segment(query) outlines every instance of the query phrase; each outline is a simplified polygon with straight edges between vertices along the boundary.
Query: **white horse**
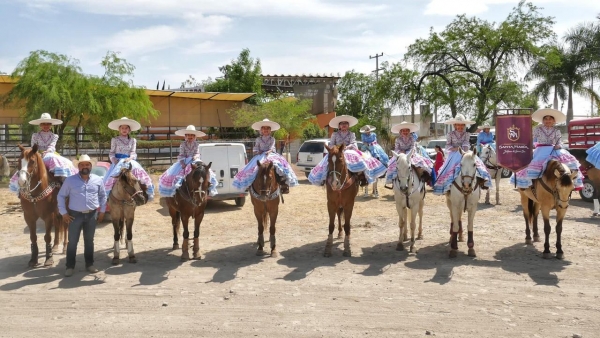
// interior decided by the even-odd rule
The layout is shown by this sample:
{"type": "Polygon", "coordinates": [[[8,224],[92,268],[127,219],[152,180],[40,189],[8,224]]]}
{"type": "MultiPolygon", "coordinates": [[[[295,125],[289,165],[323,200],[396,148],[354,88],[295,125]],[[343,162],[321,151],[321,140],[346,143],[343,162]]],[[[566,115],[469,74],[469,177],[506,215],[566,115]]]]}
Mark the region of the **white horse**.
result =
{"type": "Polygon", "coordinates": [[[2,179],[4,177],[9,177],[10,175],[10,169],[9,165],[8,160],[5,156],[0,155],[0,179],[2,179]]]}
{"type": "Polygon", "coordinates": [[[396,176],[392,183],[399,220],[398,224],[399,228],[399,240],[396,250],[402,251],[404,248],[403,241],[407,239],[407,221],[410,216],[411,237],[410,252],[414,252],[416,220],[417,212],[419,216],[419,229],[417,239],[422,239],[422,222],[425,192],[425,183],[421,181],[419,176],[415,169],[410,162],[410,157],[414,154],[414,149],[407,155],[403,153],[398,154],[394,152],[394,155],[397,157],[396,176]]]}
{"type": "MultiPolygon", "coordinates": [[[[482,148],[481,152],[479,156],[482,161],[487,168],[490,175],[492,179],[495,179],[496,201],[496,205],[500,205],[499,194],[499,190],[501,177],[502,167],[499,166],[497,160],[497,152],[489,144],[485,144],[482,148]]],[[[485,203],[490,205],[490,188],[486,192],[485,203]]]]}
{"type": "Polygon", "coordinates": [[[451,249],[449,253],[450,258],[456,257],[458,248],[458,236],[460,232],[462,239],[462,223],[461,219],[463,212],[468,211],[468,238],[467,242],[468,248],[468,255],[472,257],[476,257],[473,238],[473,223],[481,190],[476,177],[476,167],[475,158],[476,154],[470,151],[464,152],[460,150],[462,156],[461,163],[461,170],[458,177],[455,179],[446,195],[446,201],[450,212],[451,220],[451,234],[450,243],[451,249]]]}

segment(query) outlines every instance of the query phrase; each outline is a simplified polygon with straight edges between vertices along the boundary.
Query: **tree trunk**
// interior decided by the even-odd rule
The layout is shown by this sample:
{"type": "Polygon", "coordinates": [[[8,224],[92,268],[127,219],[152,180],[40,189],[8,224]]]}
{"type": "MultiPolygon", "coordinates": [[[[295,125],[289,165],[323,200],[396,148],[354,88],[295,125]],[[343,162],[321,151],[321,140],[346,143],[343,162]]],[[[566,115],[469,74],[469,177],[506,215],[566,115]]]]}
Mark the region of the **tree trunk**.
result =
{"type": "Polygon", "coordinates": [[[574,115],[573,108],[573,85],[569,85],[568,92],[568,100],[567,119],[567,126],[569,123],[573,118],[573,113],[574,115]]]}
{"type": "Polygon", "coordinates": [[[80,115],[78,119],[78,121],[77,125],[75,129],[75,148],[76,152],[75,156],[78,157],[79,155],[79,132],[82,121],[83,115],[80,115]]]}
{"type": "Polygon", "coordinates": [[[415,123],[415,101],[411,101],[411,123],[415,123]]]}
{"type": "Polygon", "coordinates": [[[557,86],[554,86],[554,96],[553,105],[553,109],[558,110],[558,99],[557,86]]]}

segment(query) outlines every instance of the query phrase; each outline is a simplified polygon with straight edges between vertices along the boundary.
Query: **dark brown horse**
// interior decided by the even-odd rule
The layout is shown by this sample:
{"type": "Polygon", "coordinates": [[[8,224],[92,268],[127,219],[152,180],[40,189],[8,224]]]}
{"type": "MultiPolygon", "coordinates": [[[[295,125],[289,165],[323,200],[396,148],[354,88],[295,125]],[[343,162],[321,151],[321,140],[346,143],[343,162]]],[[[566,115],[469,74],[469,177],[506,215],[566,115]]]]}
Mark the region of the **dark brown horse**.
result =
{"type": "MultiPolygon", "coordinates": [[[[325,249],[324,256],[329,258],[332,254],[333,234],[335,227],[335,220],[336,214],[338,219],[338,228],[341,228],[341,217],[344,216],[344,230],[345,234],[343,255],[347,257],[351,257],[350,233],[351,229],[350,222],[352,215],[355,199],[359,189],[359,182],[356,175],[351,173],[348,169],[343,152],[345,145],[329,147],[325,146],[328,152],[328,165],[326,182],[327,196],[327,204],[329,216],[329,233],[325,249]]],[[[338,237],[342,236],[340,231],[338,237]]]]}
{"type": "Polygon", "coordinates": [[[126,246],[128,253],[129,263],[137,263],[133,247],[132,238],[132,229],[136,207],[145,204],[146,200],[138,180],[131,172],[130,168],[122,168],[117,178],[108,198],[109,208],[114,230],[114,256],[111,264],[119,264],[120,260],[120,244],[123,240],[124,228],[126,224],[126,246]]]}
{"type": "Polygon", "coordinates": [[[172,220],[173,232],[173,250],[178,249],[178,231],[180,223],[183,223],[183,239],[181,260],[186,261],[190,259],[189,252],[189,240],[188,221],[191,216],[194,220],[193,258],[200,259],[201,257],[199,250],[199,239],[200,225],[204,216],[205,209],[208,198],[208,191],[210,184],[210,169],[212,162],[207,165],[199,161],[192,164],[192,169],[184,179],[181,186],[177,189],[174,197],[169,197],[165,198],[166,203],[172,220]]]}
{"type": "Polygon", "coordinates": [[[260,256],[265,254],[264,249],[264,237],[263,235],[264,229],[269,223],[270,239],[271,257],[277,257],[275,233],[276,229],[275,225],[277,220],[280,198],[284,201],[280,191],[280,187],[275,172],[274,166],[272,162],[258,162],[258,173],[250,188],[251,201],[254,207],[254,213],[258,223],[258,241],[257,239],[258,248],[256,254],[260,256]]]}
{"type": "Polygon", "coordinates": [[[31,244],[31,258],[28,266],[33,267],[38,264],[38,256],[39,252],[37,243],[36,224],[38,218],[43,218],[45,225],[45,234],[44,238],[46,245],[46,258],[44,266],[53,266],[53,252],[57,251],[61,232],[63,235],[63,254],[67,246],[67,237],[66,233],[67,227],[63,225],[61,216],[58,210],[57,196],[59,191],[60,184],[55,182],[52,175],[47,171],[41,156],[38,152],[38,148],[36,144],[31,148],[25,148],[19,145],[21,152],[18,163],[20,167],[18,174],[19,196],[24,215],[24,219],[29,229],[31,244]],[[54,225],[55,231],[54,247],[51,245],[52,239],[51,230],[54,225]]]}
{"type": "Polygon", "coordinates": [[[534,180],[532,187],[525,189],[520,189],[521,199],[526,226],[526,244],[532,244],[530,233],[530,225],[533,225],[533,237],[534,241],[539,241],[539,237],[537,223],[537,216],[541,209],[544,222],[544,227],[545,239],[543,257],[550,258],[549,239],[551,228],[549,218],[551,209],[556,209],[556,246],[557,250],[556,254],[556,258],[563,259],[564,255],[561,243],[562,223],[568,207],[571,194],[574,188],[574,180],[578,173],[577,171],[571,171],[566,165],[554,160],[550,160],[540,179],[534,180]]]}

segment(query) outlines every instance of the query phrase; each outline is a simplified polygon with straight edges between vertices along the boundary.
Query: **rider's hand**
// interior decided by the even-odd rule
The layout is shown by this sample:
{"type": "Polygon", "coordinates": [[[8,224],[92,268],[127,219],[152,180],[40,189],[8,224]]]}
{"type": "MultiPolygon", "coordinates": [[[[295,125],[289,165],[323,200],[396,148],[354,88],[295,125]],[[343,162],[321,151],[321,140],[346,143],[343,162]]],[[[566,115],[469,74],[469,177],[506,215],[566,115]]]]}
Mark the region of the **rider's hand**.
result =
{"type": "Polygon", "coordinates": [[[559,150],[557,149],[562,149],[562,146],[560,145],[556,145],[555,144],[554,149],[559,150]]]}
{"type": "Polygon", "coordinates": [[[74,218],[74,217],[68,214],[64,214],[66,215],[62,215],[63,223],[67,225],[69,225],[74,218]]]}

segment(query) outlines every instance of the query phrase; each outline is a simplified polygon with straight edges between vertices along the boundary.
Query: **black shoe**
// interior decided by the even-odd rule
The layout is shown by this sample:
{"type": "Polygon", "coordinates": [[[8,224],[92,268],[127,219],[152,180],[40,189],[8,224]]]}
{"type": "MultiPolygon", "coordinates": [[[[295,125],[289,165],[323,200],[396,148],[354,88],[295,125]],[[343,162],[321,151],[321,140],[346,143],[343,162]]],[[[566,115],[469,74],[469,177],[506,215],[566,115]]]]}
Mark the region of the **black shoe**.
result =
{"type": "Polygon", "coordinates": [[[280,186],[280,190],[282,194],[289,194],[289,186],[286,184],[281,184],[280,186]]]}

